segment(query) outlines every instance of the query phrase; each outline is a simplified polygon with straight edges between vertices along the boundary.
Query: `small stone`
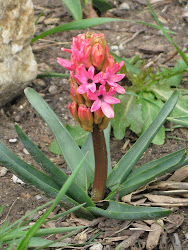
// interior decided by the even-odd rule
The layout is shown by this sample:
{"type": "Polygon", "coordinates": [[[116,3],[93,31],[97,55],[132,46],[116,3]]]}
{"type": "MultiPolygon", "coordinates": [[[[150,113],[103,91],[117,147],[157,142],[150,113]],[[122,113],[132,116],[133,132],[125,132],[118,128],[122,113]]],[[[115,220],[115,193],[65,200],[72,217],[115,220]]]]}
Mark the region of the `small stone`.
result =
{"type": "Polygon", "coordinates": [[[119,50],[122,51],[125,49],[122,43],[120,43],[119,46],[119,50]]]}
{"type": "Polygon", "coordinates": [[[75,240],[79,241],[78,242],[78,244],[82,244],[86,242],[87,240],[87,234],[84,232],[80,232],[82,233],[77,234],[75,238],[75,240]]]}
{"type": "Polygon", "coordinates": [[[48,90],[50,94],[56,94],[57,92],[57,87],[55,85],[51,85],[48,90]]]}
{"type": "Polygon", "coordinates": [[[13,143],[17,142],[17,139],[16,138],[12,139],[9,139],[10,144],[11,143],[13,143]]]}
{"type": "Polygon", "coordinates": [[[1,177],[5,176],[8,170],[8,169],[4,167],[0,167],[0,177],[1,177]]]}
{"type": "Polygon", "coordinates": [[[35,197],[38,201],[39,200],[42,198],[40,195],[36,195],[35,197]]]}
{"type": "Polygon", "coordinates": [[[15,175],[14,174],[12,178],[14,183],[17,184],[17,183],[22,185],[26,184],[24,182],[15,175]]]}
{"type": "Polygon", "coordinates": [[[98,244],[95,244],[88,249],[92,250],[102,250],[103,248],[102,244],[100,243],[96,243],[98,244]]]}
{"type": "Polygon", "coordinates": [[[183,20],[187,22],[188,22],[188,5],[184,8],[183,15],[183,20]]]}
{"type": "Polygon", "coordinates": [[[34,58],[30,44],[31,39],[32,39],[35,32],[34,18],[33,9],[33,5],[32,0],[10,0],[8,1],[0,0],[0,49],[1,47],[0,56],[0,107],[12,100],[14,98],[22,93],[24,88],[37,76],[37,64],[34,58]]]}
{"type": "Polygon", "coordinates": [[[125,3],[120,4],[119,9],[124,10],[130,10],[130,7],[128,3],[124,2],[125,3]]]}
{"type": "Polygon", "coordinates": [[[44,24],[47,25],[56,24],[60,22],[60,18],[48,18],[44,20],[44,24]]]}
{"type": "Polygon", "coordinates": [[[29,155],[29,151],[28,153],[27,149],[24,148],[23,151],[26,155],[29,155]]]}
{"type": "Polygon", "coordinates": [[[114,51],[118,50],[118,46],[114,45],[112,47],[111,45],[111,50],[114,51]]]}

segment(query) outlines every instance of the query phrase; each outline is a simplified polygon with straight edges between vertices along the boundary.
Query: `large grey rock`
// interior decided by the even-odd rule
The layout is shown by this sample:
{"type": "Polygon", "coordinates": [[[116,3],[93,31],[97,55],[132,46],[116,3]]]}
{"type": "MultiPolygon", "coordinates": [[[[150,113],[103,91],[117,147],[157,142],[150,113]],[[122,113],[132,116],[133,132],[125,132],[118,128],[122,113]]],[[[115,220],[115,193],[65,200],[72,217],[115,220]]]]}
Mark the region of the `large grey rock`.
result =
{"type": "Polygon", "coordinates": [[[30,42],[34,34],[35,30],[33,8],[33,4],[31,0],[0,0],[0,107],[10,101],[15,97],[19,95],[23,90],[32,80],[36,78],[37,72],[37,64],[35,60],[31,49],[30,42]]]}

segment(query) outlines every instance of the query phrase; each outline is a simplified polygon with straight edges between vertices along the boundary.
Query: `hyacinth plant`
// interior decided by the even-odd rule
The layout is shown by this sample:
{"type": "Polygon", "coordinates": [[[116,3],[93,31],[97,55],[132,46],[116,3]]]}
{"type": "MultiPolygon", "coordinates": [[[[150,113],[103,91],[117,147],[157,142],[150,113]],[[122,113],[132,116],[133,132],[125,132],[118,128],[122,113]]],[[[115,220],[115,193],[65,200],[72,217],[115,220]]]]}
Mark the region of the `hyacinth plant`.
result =
{"type": "MultiPolygon", "coordinates": [[[[113,169],[110,157],[110,136],[111,126],[110,122],[114,115],[113,106],[121,101],[114,96],[116,93],[124,94],[125,90],[119,83],[126,75],[118,73],[124,62],[116,63],[110,54],[103,34],[89,33],[86,34],[81,34],[74,38],[71,49],[62,48],[62,50],[71,54],[71,60],[69,61],[62,58],[57,58],[58,63],[70,71],[70,92],[73,102],[69,106],[70,113],[78,122],[83,129],[90,132],[82,148],[78,146],[67,130],[49,106],[33,89],[29,88],[25,90],[26,97],[40,115],[50,127],[67,164],[72,173],[82,161],[82,167],[76,176],[75,180],[70,186],[66,194],[61,199],[61,204],[65,209],[69,209],[80,204],[84,204],[84,206],[75,211],[76,216],[83,217],[91,220],[99,216],[105,216],[109,218],[127,220],[135,220],[157,218],[167,216],[172,210],[155,207],[143,207],[131,206],[120,202],[122,197],[149,183],[154,179],[166,173],[171,172],[187,164],[188,162],[188,147],[133,169],[153,139],[172,111],[178,99],[178,91],[175,90],[169,99],[165,104],[151,125],[124,156],[120,160],[113,169]]],[[[68,176],[64,173],[43,154],[39,149],[24,133],[18,125],[15,126],[18,135],[27,150],[40,165],[47,174],[44,173],[26,163],[14,154],[0,142],[0,163],[12,171],[25,182],[29,183],[42,190],[51,197],[56,197],[63,184],[67,181],[68,176]]]]}

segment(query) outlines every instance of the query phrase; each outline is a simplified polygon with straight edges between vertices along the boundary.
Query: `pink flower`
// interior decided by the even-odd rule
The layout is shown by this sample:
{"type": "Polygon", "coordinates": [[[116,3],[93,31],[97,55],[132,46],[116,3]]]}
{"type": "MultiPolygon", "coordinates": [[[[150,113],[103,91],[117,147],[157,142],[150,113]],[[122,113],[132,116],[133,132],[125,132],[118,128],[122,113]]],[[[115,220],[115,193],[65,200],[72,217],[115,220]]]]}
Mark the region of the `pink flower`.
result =
{"type": "Polygon", "coordinates": [[[84,94],[85,93],[89,90],[92,92],[95,92],[96,90],[96,83],[99,83],[99,81],[101,78],[101,73],[94,75],[95,69],[93,66],[89,66],[88,72],[83,64],[77,69],[77,73],[79,74],[74,75],[72,72],[72,75],[75,79],[76,80],[82,84],[77,88],[77,92],[80,94],[84,94]]]}
{"type": "Polygon", "coordinates": [[[91,112],[93,112],[101,108],[101,109],[105,115],[105,116],[109,118],[113,118],[114,116],[114,111],[111,106],[111,104],[121,103],[120,102],[120,100],[112,96],[116,93],[116,92],[115,88],[112,87],[107,93],[106,90],[105,86],[101,85],[100,84],[99,90],[98,90],[94,93],[93,93],[90,91],[88,91],[88,97],[90,100],[94,100],[94,104],[93,102],[91,109],[91,112]]]}
{"type": "Polygon", "coordinates": [[[105,73],[103,73],[103,78],[102,76],[101,84],[105,85],[106,81],[111,87],[114,87],[117,92],[121,94],[123,94],[125,93],[125,89],[121,86],[118,84],[116,83],[122,80],[125,76],[125,74],[116,74],[121,68],[123,66],[124,62],[123,60],[122,62],[118,63],[115,64],[112,68],[108,67],[107,68],[105,73]]]}
{"type": "Polygon", "coordinates": [[[57,61],[59,64],[67,69],[72,71],[75,70],[76,65],[71,61],[69,61],[65,59],[58,57],[57,56],[57,61]]]}

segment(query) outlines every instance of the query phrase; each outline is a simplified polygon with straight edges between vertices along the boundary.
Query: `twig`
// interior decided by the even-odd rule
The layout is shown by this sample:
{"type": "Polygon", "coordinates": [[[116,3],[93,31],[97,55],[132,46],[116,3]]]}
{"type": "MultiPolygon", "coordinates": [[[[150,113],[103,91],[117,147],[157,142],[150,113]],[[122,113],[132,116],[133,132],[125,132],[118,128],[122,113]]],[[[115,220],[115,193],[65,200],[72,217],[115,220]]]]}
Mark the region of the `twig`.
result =
{"type": "Polygon", "coordinates": [[[18,196],[17,199],[14,201],[9,209],[9,210],[4,220],[0,222],[0,225],[4,223],[7,219],[13,206],[14,206],[16,202],[19,198],[18,196]]]}
{"type": "Polygon", "coordinates": [[[182,250],[181,243],[179,239],[179,237],[177,233],[175,233],[173,234],[172,243],[175,250],[182,250]]]}
{"type": "Polygon", "coordinates": [[[119,42],[123,45],[124,45],[135,39],[138,35],[144,32],[145,32],[145,30],[141,30],[139,31],[138,31],[130,38],[126,40],[123,39],[119,42]]]}

